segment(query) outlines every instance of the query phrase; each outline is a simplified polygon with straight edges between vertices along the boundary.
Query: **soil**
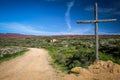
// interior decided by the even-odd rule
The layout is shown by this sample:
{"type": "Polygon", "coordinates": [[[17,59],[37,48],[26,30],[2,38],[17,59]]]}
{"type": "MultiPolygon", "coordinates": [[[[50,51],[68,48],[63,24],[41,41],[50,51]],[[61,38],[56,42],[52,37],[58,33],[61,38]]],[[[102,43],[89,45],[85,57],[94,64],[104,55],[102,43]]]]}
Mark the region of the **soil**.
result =
{"type": "Polygon", "coordinates": [[[53,68],[50,63],[50,56],[49,56],[47,51],[43,49],[33,48],[29,48],[30,50],[23,55],[15,58],[8,61],[6,61],[0,64],[0,80],[120,80],[120,65],[114,63],[110,61],[104,62],[106,61],[100,61],[96,62],[88,67],[88,69],[81,68],[80,73],[78,74],[66,74],[59,71],[53,68]]]}
{"type": "Polygon", "coordinates": [[[30,49],[30,50],[23,55],[11,60],[4,62],[0,64],[0,80],[57,80],[58,77],[57,76],[56,72],[51,66],[49,63],[49,56],[47,51],[43,49],[31,48],[30,49]]]}
{"type": "Polygon", "coordinates": [[[72,80],[120,80],[120,65],[116,64],[111,61],[100,61],[96,62],[90,65],[87,69],[83,68],[80,68],[79,72],[80,73],[76,75],[76,76],[72,74],[70,75],[65,76],[65,79],[63,80],[69,80],[67,79],[72,80]]]}

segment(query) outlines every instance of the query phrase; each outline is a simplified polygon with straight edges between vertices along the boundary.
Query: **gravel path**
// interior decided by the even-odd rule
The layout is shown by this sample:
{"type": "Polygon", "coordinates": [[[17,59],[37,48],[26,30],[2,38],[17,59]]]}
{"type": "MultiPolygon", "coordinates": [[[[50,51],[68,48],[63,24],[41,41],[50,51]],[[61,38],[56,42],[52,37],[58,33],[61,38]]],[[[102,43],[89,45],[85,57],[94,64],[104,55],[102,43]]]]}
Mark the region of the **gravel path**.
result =
{"type": "Polygon", "coordinates": [[[43,49],[31,48],[30,49],[30,50],[23,55],[11,60],[4,62],[0,64],[0,80],[59,80],[59,78],[55,70],[56,69],[53,69],[49,63],[49,60],[48,59],[50,58],[47,51],[43,49]]]}
{"type": "Polygon", "coordinates": [[[96,63],[96,64],[90,66],[90,69],[80,69],[80,74],[74,75],[76,74],[64,74],[55,70],[50,64],[49,62],[50,58],[47,51],[43,49],[33,48],[29,48],[30,50],[23,55],[15,58],[8,61],[6,61],[0,64],[0,80],[120,80],[120,65],[115,64],[109,61],[108,62],[104,62],[104,61],[99,62],[99,64],[96,63]],[[109,68],[111,71],[111,65],[114,64],[114,69],[112,66],[113,73],[109,72],[109,68]],[[108,65],[109,62],[110,62],[109,66],[105,69],[104,70],[104,65],[108,65]],[[93,74],[93,71],[94,72],[98,71],[101,73],[93,74]],[[90,72],[91,70],[92,72],[90,72]]]}

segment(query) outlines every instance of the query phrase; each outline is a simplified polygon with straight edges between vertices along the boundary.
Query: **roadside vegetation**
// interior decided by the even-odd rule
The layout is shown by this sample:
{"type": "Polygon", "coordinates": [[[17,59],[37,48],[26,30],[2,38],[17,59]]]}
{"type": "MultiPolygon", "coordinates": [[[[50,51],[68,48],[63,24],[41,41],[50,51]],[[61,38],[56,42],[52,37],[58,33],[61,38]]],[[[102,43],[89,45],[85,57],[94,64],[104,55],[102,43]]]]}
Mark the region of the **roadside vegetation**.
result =
{"type": "MultiPolygon", "coordinates": [[[[69,72],[72,68],[77,67],[82,67],[86,68],[95,61],[95,52],[94,41],[91,39],[62,39],[61,41],[61,39],[57,41],[50,46],[46,46],[45,48],[50,51],[50,55],[52,56],[53,62],[52,60],[53,64],[54,65],[63,71],[65,71],[69,72]],[[56,65],[57,63],[57,66],[56,65]]],[[[100,60],[102,60],[106,61],[110,60],[116,63],[120,64],[120,57],[119,59],[120,55],[120,39],[101,39],[100,41],[99,56],[100,60]]]]}
{"type": "MultiPolygon", "coordinates": [[[[69,73],[72,68],[77,67],[82,67],[86,68],[95,61],[95,54],[94,37],[92,36],[81,36],[83,37],[75,36],[56,36],[46,37],[48,36],[42,37],[36,36],[33,36],[29,37],[18,38],[12,37],[0,37],[0,47],[11,46],[27,47],[44,48],[48,50],[52,58],[52,60],[51,64],[55,67],[60,69],[61,70],[69,73]],[[57,39],[54,41],[50,41],[54,39],[57,39]]],[[[115,35],[111,36],[100,36],[99,45],[99,56],[100,60],[104,60],[105,61],[110,60],[118,64],[120,64],[120,35],[115,36],[115,35]]]]}
{"type": "Polygon", "coordinates": [[[0,63],[14,58],[18,56],[22,55],[27,51],[29,50],[25,48],[15,47],[6,47],[4,48],[0,48],[0,63]]]}

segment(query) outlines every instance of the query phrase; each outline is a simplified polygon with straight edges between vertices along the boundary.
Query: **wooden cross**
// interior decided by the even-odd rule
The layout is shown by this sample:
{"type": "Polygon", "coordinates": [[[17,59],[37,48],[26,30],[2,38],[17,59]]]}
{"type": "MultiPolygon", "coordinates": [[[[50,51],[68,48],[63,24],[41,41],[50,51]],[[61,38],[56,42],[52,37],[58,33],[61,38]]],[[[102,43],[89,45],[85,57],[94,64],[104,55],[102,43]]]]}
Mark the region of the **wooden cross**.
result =
{"type": "Polygon", "coordinates": [[[98,32],[98,23],[103,22],[110,22],[118,20],[116,19],[110,19],[98,20],[98,14],[97,3],[95,3],[94,8],[94,20],[84,20],[84,21],[82,20],[78,20],[77,22],[78,24],[83,23],[94,23],[95,25],[95,48],[96,46],[95,50],[96,56],[96,61],[100,60],[99,59],[99,56],[98,58],[99,55],[99,51],[98,53],[99,49],[99,45],[98,42],[99,44],[98,39],[99,41],[98,32]]]}

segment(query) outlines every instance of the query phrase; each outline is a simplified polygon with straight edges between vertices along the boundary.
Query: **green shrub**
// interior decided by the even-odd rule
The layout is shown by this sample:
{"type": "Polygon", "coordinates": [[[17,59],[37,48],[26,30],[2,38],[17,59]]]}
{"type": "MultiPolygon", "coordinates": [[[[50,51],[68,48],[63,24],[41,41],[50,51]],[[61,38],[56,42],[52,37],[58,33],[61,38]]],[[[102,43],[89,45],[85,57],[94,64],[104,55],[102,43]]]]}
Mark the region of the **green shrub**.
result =
{"type": "Polygon", "coordinates": [[[101,61],[102,60],[106,61],[110,60],[114,62],[115,62],[115,59],[110,55],[108,55],[104,53],[99,53],[99,57],[101,61]]]}
{"type": "Polygon", "coordinates": [[[28,52],[28,49],[25,49],[19,52],[17,52],[13,54],[7,54],[2,57],[0,57],[0,63],[11,59],[24,54],[27,50],[28,52]]]}

